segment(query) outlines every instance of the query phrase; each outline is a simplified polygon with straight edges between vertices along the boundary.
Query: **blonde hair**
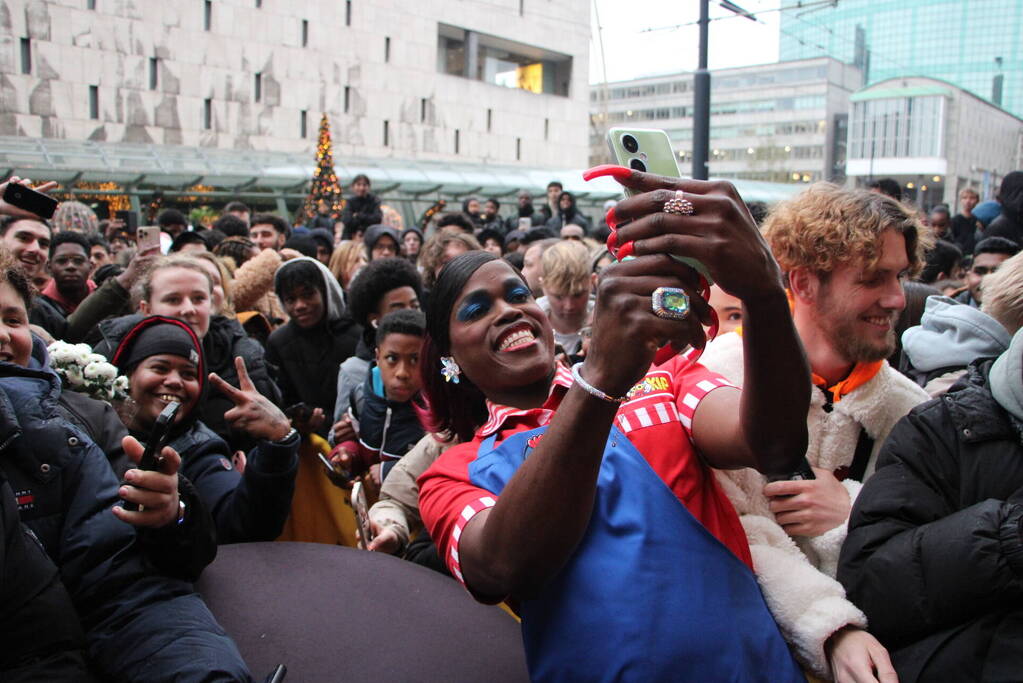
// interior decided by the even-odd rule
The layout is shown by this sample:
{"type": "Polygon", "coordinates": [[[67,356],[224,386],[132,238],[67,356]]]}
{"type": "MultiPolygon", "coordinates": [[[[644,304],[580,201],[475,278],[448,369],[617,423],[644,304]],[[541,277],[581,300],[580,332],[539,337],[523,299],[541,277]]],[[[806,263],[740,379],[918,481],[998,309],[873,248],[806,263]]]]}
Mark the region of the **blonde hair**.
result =
{"type": "Polygon", "coordinates": [[[911,274],[917,273],[924,263],[924,253],[934,240],[910,208],[886,195],[864,190],[845,190],[831,183],[816,183],[793,198],[777,205],[764,222],[762,232],[783,272],[788,273],[797,268],[806,268],[820,276],[827,276],[840,265],[861,260],[866,269],[872,269],[880,257],[881,236],[890,229],[904,236],[911,274]]]}
{"type": "Polygon", "coordinates": [[[984,277],[981,283],[983,303],[980,309],[995,319],[1013,336],[1023,325],[1023,251],[1001,263],[996,271],[984,277]]]}
{"type": "Polygon", "coordinates": [[[333,252],[329,261],[329,270],[346,291],[350,283],[350,276],[361,258],[365,257],[365,250],[362,241],[346,240],[341,242],[333,252]]]}
{"type": "Polygon", "coordinates": [[[236,314],[233,308],[233,304],[231,294],[231,285],[233,281],[232,274],[227,264],[220,258],[214,254],[207,251],[193,253],[194,258],[207,261],[211,263],[218,269],[221,279],[221,286],[224,292],[224,300],[219,314],[229,318],[235,318],[236,314]]]}
{"type": "Polygon", "coordinates": [[[209,285],[209,290],[212,295],[213,282],[208,272],[193,256],[165,256],[158,260],[152,267],[147,270],[134,289],[132,299],[133,307],[138,308],[139,302],[144,301],[150,302],[152,295],[152,282],[155,275],[158,271],[173,268],[182,268],[201,273],[209,285]]]}
{"type": "Polygon", "coordinates": [[[964,196],[973,196],[979,200],[979,194],[974,188],[970,187],[964,187],[958,194],[959,198],[961,198],[964,196]]]}
{"type": "Polygon", "coordinates": [[[588,248],[580,242],[572,240],[564,240],[543,251],[541,262],[541,283],[545,293],[574,295],[590,289],[590,256],[588,248]]]}

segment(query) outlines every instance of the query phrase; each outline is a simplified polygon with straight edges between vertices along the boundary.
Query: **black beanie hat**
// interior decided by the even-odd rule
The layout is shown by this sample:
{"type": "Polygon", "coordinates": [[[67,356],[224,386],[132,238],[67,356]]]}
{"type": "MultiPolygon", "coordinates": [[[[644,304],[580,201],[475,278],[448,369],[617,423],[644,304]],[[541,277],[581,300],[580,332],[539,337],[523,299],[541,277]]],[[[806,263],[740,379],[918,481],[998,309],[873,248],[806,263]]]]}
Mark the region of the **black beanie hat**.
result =
{"type": "Polygon", "coordinates": [[[196,364],[201,384],[205,384],[205,371],[201,343],[191,327],[179,320],[162,316],[149,316],[138,322],[121,340],[112,358],[112,363],[125,374],[129,375],[136,366],[150,356],[162,354],[176,355],[187,359],[196,364]]]}

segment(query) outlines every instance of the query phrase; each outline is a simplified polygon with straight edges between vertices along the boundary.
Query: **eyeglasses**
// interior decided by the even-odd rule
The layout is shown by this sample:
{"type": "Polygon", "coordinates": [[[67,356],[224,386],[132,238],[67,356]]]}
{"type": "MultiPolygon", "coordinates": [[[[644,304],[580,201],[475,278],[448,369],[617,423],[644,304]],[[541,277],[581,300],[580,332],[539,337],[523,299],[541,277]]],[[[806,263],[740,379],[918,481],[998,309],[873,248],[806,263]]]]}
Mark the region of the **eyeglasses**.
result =
{"type": "Polygon", "coordinates": [[[995,272],[998,268],[998,266],[974,266],[971,270],[972,273],[979,276],[984,276],[995,272]]]}

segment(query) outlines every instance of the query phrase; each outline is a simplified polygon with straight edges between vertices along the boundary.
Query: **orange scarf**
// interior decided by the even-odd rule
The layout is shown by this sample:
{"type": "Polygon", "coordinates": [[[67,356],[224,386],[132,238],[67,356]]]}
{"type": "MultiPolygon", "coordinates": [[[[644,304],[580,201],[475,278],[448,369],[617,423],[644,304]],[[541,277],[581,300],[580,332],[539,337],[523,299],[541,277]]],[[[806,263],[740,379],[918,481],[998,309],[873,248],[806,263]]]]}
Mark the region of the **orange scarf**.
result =
{"type": "MultiPolygon", "coordinates": [[[[839,402],[841,398],[873,379],[883,366],[884,360],[866,363],[862,362],[856,363],[848,376],[831,387],[827,386],[826,380],[812,372],[812,384],[831,394],[833,403],[839,402]]],[[[795,306],[791,291],[785,290],[789,300],[790,310],[795,306]]],[[[741,325],[733,331],[742,336],[743,332],[741,325]]]]}

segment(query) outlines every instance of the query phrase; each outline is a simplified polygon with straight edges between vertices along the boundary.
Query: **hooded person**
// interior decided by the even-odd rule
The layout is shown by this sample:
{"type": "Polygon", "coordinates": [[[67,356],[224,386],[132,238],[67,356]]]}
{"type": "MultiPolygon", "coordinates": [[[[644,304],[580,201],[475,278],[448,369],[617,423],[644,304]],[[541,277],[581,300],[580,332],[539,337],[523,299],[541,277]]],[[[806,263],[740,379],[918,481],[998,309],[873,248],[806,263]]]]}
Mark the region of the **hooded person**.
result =
{"type": "Polygon", "coordinates": [[[575,196],[568,192],[562,192],[559,197],[558,202],[559,210],[557,214],[553,215],[547,221],[545,227],[556,235],[560,233],[561,229],[567,224],[572,223],[580,226],[584,229],[584,234],[589,231],[589,220],[577,209],[575,196]]]}
{"type": "Polygon", "coordinates": [[[998,357],[1007,349],[1010,342],[1010,334],[997,320],[977,309],[944,296],[931,296],[927,298],[920,325],[908,328],[903,334],[903,366],[900,370],[923,387],[932,398],[944,393],[967,372],[967,366],[975,360],[998,357]]]}
{"type": "Polygon", "coordinates": [[[368,261],[383,258],[389,258],[399,256],[401,252],[401,244],[399,232],[396,228],[382,224],[369,226],[363,237],[368,261]]]}
{"type": "Polygon", "coordinates": [[[412,225],[406,228],[401,232],[402,255],[413,263],[416,263],[420,251],[424,242],[423,231],[417,226],[412,225]]]}
{"type": "Polygon", "coordinates": [[[342,362],[354,354],[362,331],[348,313],[343,292],[339,283],[322,263],[311,258],[303,257],[289,260],[280,266],[275,275],[274,288],[291,319],[271,334],[267,342],[266,360],[275,369],[283,400],[294,426],[304,432],[315,432],[326,437],[329,424],[325,417],[332,414],[336,398],[338,370],[342,362]]]}
{"type": "Polygon", "coordinates": [[[145,443],[161,411],[172,401],[180,404],[167,442],[181,457],[180,473],[192,482],[213,518],[219,543],[270,541],[279,536],[290,511],[300,439],[281,411],[258,392],[248,376],[242,359],[235,359],[241,388],[234,388],[214,373],[208,376],[218,390],[228,395],[235,406],[223,416],[231,424],[259,441],[248,454],[244,475],[231,466],[232,448],[199,419],[208,389],[205,359],[199,338],[189,325],[177,319],[155,315],[140,319],[124,336],[111,356],[111,361],[129,380],[129,393],[136,407],[127,423],[130,434],[145,443]]]}

